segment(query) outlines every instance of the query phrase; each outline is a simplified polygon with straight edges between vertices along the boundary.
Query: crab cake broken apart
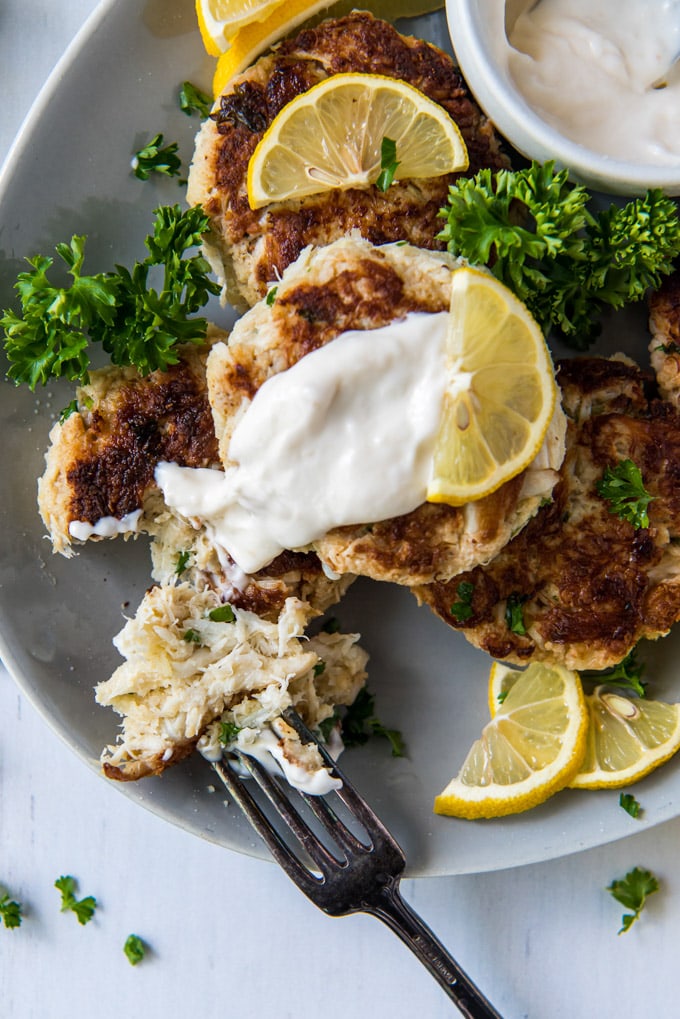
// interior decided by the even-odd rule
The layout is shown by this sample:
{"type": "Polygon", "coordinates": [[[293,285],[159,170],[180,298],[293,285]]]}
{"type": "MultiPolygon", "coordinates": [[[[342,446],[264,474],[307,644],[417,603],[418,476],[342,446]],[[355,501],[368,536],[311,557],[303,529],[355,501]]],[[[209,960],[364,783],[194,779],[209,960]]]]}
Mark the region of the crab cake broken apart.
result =
{"type": "MultiPolygon", "coordinates": [[[[351,460],[353,443],[365,435],[370,446],[382,447],[368,426],[368,405],[379,415],[387,414],[397,447],[408,446],[410,426],[375,394],[375,371],[363,381],[364,355],[370,360],[385,333],[394,326],[405,332],[400,355],[423,359],[425,334],[443,326],[450,304],[451,274],[457,263],[448,255],[398,243],[377,247],[353,235],[321,249],[308,249],[286,270],[272,302],[262,301],[238,321],[227,343],[213,347],[207,365],[208,389],[227,478],[238,465],[231,442],[263,384],[284,381],[279,374],[300,368],[305,358],[322,353],[332,341],[350,339],[359,373],[357,383],[360,405],[348,419],[340,416],[332,435],[337,452],[319,466],[331,473],[327,483],[312,471],[305,476],[313,487],[310,499],[300,496],[300,506],[326,498],[337,468],[351,460]]],[[[394,516],[376,516],[325,528],[305,546],[288,545],[284,547],[313,549],[332,574],[356,574],[409,585],[450,578],[492,558],[529,519],[552,490],[563,454],[565,421],[558,408],[539,455],[526,470],[483,499],[460,507],[424,503],[425,492],[410,511],[394,516]]],[[[265,444],[275,445],[283,428],[281,415],[290,414],[292,430],[313,438],[318,455],[322,434],[303,425],[308,403],[321,430],[332,418],[336,388],[330,383],[327,418],[316,418],[316,401],[325,410],[327,397],[320,395],[319,375],[311,371],[301,398],[290,398],[288,410],[283,409],[265,422],[265,444]]],[[[393,476],[372,478],[357,453],[358,480],[344,488],[355,490],[371,481],[385,489],[388,502],[392,499],[393,476]]],[[[424,398],[438,428],[440,404],[428,388],[424,398]]],[[[416,386],[409,375],[403,390],[409,394],[416,386]]],[[[412,470],[409,452],[405,457],[404,475],[412,470]]],[[[282,499],[270,497],[270,508],[279,509],[282,499]]],[[[276,460],[266,482],[283,467],[276,460]]],[[[289,511],[292,519],[298,513],[293,502],[289,511]]],[[[295,488],[284,495],[299,496],[295,488]]]]}
{"type": "Polygon", "coordinates": [[[188,183],[188,203],[202,205],[212,224],[203,249],[220,279],[225,282],[228,299],[237,306],[254,305],[308,244],[325,245],[355,228],[376,245],[403,239],[423,248],[442,249],[445,244],[435,238],[442,226],[437,217],[456,174],[429,179],[397,181],[384,192],[374,187],[337,190],[269,205],[253,212],[247,198],[248,162],[259,140],[284,105],[330,75],[348,72],[374,73],[408,82],[446,110],[459,127],[468,150],[471,176],[481,167],[501,168],[509,165],[492,126],[469,96],[466,86],[449,56],[429,43],[399,34],[392,26],[366,12],[353,12],[345,17],[326,21],[287,40],[230,83],[213,114],[203,125],[198,135],[188,183]]]}

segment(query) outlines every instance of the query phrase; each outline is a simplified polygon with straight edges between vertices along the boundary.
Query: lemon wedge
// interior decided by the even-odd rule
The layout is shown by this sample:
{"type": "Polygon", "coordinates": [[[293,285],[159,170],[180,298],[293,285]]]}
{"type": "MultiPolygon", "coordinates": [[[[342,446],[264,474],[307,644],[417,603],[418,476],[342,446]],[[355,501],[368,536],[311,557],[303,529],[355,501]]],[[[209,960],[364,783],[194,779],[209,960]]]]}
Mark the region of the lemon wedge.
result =
{"type": "Polygon", "coordinates": [[[196,11],[199,29],[204,46],[208,53],[213,56],[218,56],[227,49],[231,41],[245,25],[266,19],[276,8],[281,7],[284,3],[288,4],[288,0],[196,0],[196,11]]]}
{"type": "Polygon", "coordinates": [[[616,788],[627,785],[645,776],[669,759],[680,747],[680,704],[670,704],[645,698],[627,697],[602,685],[585,697],[589,718],[589,726],[585,758],[577,774],[570,782],[570,787],[584,789],[616,788]]]}
{"type": "Polygon", "coordinates": [[[451,311],[447,339],[447,380],[440,428],[436,439],[432,472],[427,492],[427,501],[459,505],[485,497],[527,467],[539,451],[553,413],[557,392],[550,355],[540,327],[513,293],[489,273],[463,266],[452,273],[451,311]]]}
{"type": "Polygon", "coordinates": [[[554,793],[568,785],[580,768],[585,754],[588,714],[578,675],[560,666],[533,663],[520,673],[493,717],[471,748],[459,773],[434,801],[435,813],[468,818],[492,818],[525,811],[543,802],[554,793]]]}
{"type": "Polygon", "coordinates": [[[375,184],[383,169],[381,165],[383,141],[388,139],[396,145],[396,168],[393,179],[433,177],[468,168],[467,149],[457,126],[444,109],[408,83],[381,75],[354,73],[332,75],[296,97],[277,114],[258,144],[249,162],[247,185],[249,204],[255,209],[276,201],[296,199],[334,189],[365,188],[375,184]]]}

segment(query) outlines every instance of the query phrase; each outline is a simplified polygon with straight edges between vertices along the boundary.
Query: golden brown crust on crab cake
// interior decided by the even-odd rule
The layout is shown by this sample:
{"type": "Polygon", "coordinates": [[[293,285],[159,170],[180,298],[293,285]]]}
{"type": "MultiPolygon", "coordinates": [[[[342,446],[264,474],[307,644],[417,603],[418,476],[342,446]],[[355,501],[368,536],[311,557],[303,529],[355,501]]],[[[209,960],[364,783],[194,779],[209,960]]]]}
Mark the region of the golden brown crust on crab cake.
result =
{"type": "Polygon", "coordinates": [[[652,367],[656,375],[661,395],[675,406],[680,406],[680,271],[676,271],[664,280],[660,288],[651,295],[649,301],[649,325],[652,336],[649,347],[652,367]]]}
{"type": "MultiPolygon", "coordinates": [[[[348,329],[369,330],[385,326],[413,311],[437,313],[449,308],[451,272],[457,263],[448,255],[396,244],[376,248],[360,237],[343,238],[322,249],[308,249],[285,272],[272,304],[262,301],[242,317],[233,329],[228,345],[218,343],[211,352],[207,368],[208,386],[223,462],[229,464],[228,449],[233,430],[259,387],[268,377],[293,365],[303,356],[329,342],[348,329]]],[[[314,544],[314,550],[333,572],[358,574],[408,585],[446,579],[492,557],[537,509],[542,497],[551,491],[563,450],[563,416],[559,411],[542,455],[531,468],[484,499],[462,507],[426,504],[399,518],[334,529],[314,544]]]]}
{"type": "Polygon", "coordinates": [[[417,246],[441,250],[445,245],[435,237],[442,227],[437,213],[446,202],[449,186],[456,174],[429,180],[396,182],[384,193],[375,188],[334,191],[297,201],[279,202],[253,212],[248,204],[246,184],[248,160],[269,124],[285,104],[331,74],[350,72],[377,73],[407,81],[439,104],[457,121],[468,148],[471,174],[486,166],[497,168],[508,165],[493,128],[470,97],[465,85],[449,56],[429,43],[399,34],[392,26],[366,12],[355,12],[343,18],[330,19],[289,39],[232,81],[221,98],[218,110],[204,123],[198,135],[188,183],[188,203],[202,205],[212,221],[204,250],[219,276],[226,279],[228,297],[235,305],[253,305],[308,244],[324,245],[355,228],[376,245],[405,238],[417,246]]]}
{"type": "Polygon", "coordinates": [[[602,669],[620,661],[641,638],[655,638],[666,633],[680,616],[680,414],[672,405],[646,393],[651,380],[628,361],[581,358],[562,363],[558,374],[568,418],[567,452],[553,498],[492,562],[448,583],[419,588],[415,594],[443,619],[492,656],[522,665],[533,659],[561,663],[576,669],[602,669]],[[649,528],[637,528],[611,513],[596,487],[606,467],[630,457],[641,470],[644,484],[654,499],[649,506],[649,528]],[[521,600],[521,618],[527,634],[513,632],[506,621],[507,599],[521,600]],[[460,583],[472,584],[469,619],[454,607],[461,602],[460,583]]]}
{"type": "MultiPolygon", "coordinates": [[[[154,466],[165,459],[189,467],[205,467],[220,462],[205,382],[205,364],[208,347],[184,346],[179,362],[165,371],[155,371],[143,379],[132,367],[108,367],[90,372],[90,382],[77,390],[78,410],[52,428],[45,470],[37,485],[40,514],[49,532],[55,552],[72,555],[70,526],[78,521],[93,525],[103,518],[121,519],[142,510],[145,493],[154,486],[154,466]]],[[[210,341],[224,338],[224,333],[211,329],[210,341]]]]}

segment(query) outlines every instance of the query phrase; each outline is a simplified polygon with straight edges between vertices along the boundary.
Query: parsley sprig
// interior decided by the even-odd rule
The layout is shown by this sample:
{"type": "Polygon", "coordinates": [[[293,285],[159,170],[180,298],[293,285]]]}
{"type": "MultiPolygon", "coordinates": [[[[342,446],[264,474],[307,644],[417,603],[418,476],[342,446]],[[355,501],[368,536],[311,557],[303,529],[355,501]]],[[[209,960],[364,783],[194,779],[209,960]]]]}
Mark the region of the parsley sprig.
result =
{"type": "Polygon", "coordinates": [[[207,118],[212,110],[213,102],[211,96],[201,90],[188,81],[185,81],[180,88],[178,100],[180,108],[185,114],[189,116],[196,113],[203,118],[207,118]]]}
{"type": "Polygon", "coordinates": [[[209,295],[219,293],[219,285],[209,277],[210,267],[201,255],[186,256],[187,250],[199,244],[209,221],[199,206],[183,212],[178,205],[157,207],[152,235],[146,236],[147,257],[129,269],[118,265],[114,271],[89,275],[82,274],[86,237],[73,235],[70,243],[57,244],[56,251],[72,279],[70,286],[58,287],[47,278],[55,259],[40,255],[27,259],[31,269],[19,274],[15,287],[21,301],[21,313],[6,309],[0,318],[6,352],[11,365],[7,375],[17,383],[26,383],[32,389],[62,375],[71,381],[85,379],[90,363],[89,348],[91,343],[100,343],[116,365],[133,365],[144,375],[156,369],[164,370],[178,361],[177,344],[203,342],[208,325],[204,318],[193,317],[205,304],[209,295]],[[160,286],[153,284],[160,273],[160,286]]]}
{"type": "Polygon", "coordinates": [[[164,134],[158,133],[148,143],[134,154],[131,164],[134,175],[142,181],[148,180],[152,173],[157,173],[171,177],[179,175],[181,167],[181,159],[177,156],[178,148],[177,142],[164,145],[164,134]]]}
{"type": "Polygon", "coordinates": [[[596,484],[597,493],[609,503],[609,509],[612,514],[631,523],[636,528],[645,528],[649,526],[648,506],[655,498],[646,491],[640,469],[631,459],[623,459],[612,467],[608,466],[605,470],[603,476],[596,484]]]}
{"type": "Polygon", "coordinates": [[[659,881],[649,870],[635,867],[622,878],[614,880],[607,889],[617,901],[633,912],[622,915],[622,925],[618,933],[625,933],[639,917],[649,895],[659,890],[659,881]]]}
{"type": "Polygon", "coordinates": [[[633,648],[618,664],[607,669],[598,671],[592,670],[585,670],[581,672],[581,678],[594,680],[599,684],[618,687],[633,692],[643,699],[646,695],[646,682],[642,678],[645,666],[637,660],[637,648],[633,648]]]}
{"type": "Polygon", "coordinates": [[[92,896],[87,896],[79,900],[76,897],[77,882],[71,875],[59,877],[55,882],[55,886],[61,893],[61,912],[71,911],[75,914],[79,924],[85,925],[92,919],[97,905],[96,899],[92,896]]]}
{"type": "Polygon", "coordinates": [[[605,307],[617,308],[642,298],[650,287],[658,288],[663,276],[673,272],[673,261],[680,253],[680,220],[675,202],[656,188],[620,207],[615,205],[596,215],[589,210],[590,193],[583,187],[569,184],[566,169],[556,173],[553,161],[516,171],[483,169],[471,178],[461,178],[450,188],[448,204],[440,213],[447,223],[440,235],[452,253],[463,256],[473,263],[485,265],[523,301],[546,332],[554,326],[575,349],[586,350],[598,332],[598,318],[605,307]]]}
{"type": "Polygon", "coordinates": [[[9,893],[6,892],[0,896],[0,918],[6,928],[11,929],[17,928],[21,925],[23,916],[23,907],[21,903],[10,898],[9,893]]]}
{"type": "Polygon", "coordinates": [[[405,757],[405,745],[401,731],[387,727],[375,716],[375,696],[364,687],[360,691],[352,705],[322,723],[321,730],[327,740],[331,730],[340,717],[341,723],[341,737],[346,748],[363,745],[373,736],[384,738],[389,741],[392,757],[405,757]]]}
{"type": "Polygon", "coordinates": [[[397,151],[396,142],[392,139],[384,136],[381,142],[381,171],[376,181],[376,186],[381,192],[386,192],[393,182],[396,171],[399,165],[397,158],[397,151]]]}

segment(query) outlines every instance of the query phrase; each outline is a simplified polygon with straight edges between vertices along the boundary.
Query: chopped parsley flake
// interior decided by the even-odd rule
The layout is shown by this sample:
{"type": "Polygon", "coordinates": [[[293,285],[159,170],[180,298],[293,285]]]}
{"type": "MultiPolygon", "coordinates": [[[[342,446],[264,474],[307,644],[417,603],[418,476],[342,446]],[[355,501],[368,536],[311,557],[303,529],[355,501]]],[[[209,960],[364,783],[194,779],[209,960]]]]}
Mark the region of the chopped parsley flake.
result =
{"type": "Polygon", "coordinates": [[[209,619],[215,622],[227,622],[232,623],[236,621],[236,617],[231,605],[227,603],[228,604],[221,605],[211,610],[208,614],[209,619]]]}
{"type": "Polygon", "coordinates": [[[83,926],[92,919],[97,905],[96,899],[92,896],[87,896],[79,900],[75,897],[77,882],[72,876],[68,875],[57,879],[54,884],[61,893],[61,912],[72,911],[76,916],[79,923],[83,926]]]}
{"type": "Polygon", "coordinates": [[[376,181],[376,186],[381,192],[386,192],[393,182],[394,178],[399,162],[396,157],[396,141],[387,137],[383,137],[381,144],[381,171],[376,181]]]}
{"type": "Polygon", "coordinates": [[[459,622],[464,622],[470,619],[473,615],[472,600],[474,592],[474,585],[469,582],[460,582],[457,586],[456,593],[458,600],[451,605],[449,611],[452,616],[459,622]]]}
{"type": "Polygon", "coordinates": [[[131,965],[136,965],[144,959],[146,952],[146,946],[142,939],[137,934],[130,934],[127,938],[124,945],[123,950],[131,965]]]}

